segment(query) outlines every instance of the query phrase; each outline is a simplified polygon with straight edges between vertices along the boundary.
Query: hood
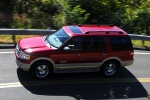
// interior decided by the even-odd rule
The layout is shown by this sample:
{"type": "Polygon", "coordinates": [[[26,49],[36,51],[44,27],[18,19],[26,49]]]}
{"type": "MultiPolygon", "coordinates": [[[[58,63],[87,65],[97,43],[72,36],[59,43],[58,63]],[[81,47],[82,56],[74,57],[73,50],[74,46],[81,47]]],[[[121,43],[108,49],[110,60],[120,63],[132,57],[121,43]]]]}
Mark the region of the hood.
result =
{"type": "Polygon", "coordinates": [[[31,48],[31,49],[34,48],[38,48],[47,47],[43,40],[43,39],[42,35],[41,37],[35,37],[23,39],[19,41],[19,44],[20,48],[24,49],[31,48]]]}

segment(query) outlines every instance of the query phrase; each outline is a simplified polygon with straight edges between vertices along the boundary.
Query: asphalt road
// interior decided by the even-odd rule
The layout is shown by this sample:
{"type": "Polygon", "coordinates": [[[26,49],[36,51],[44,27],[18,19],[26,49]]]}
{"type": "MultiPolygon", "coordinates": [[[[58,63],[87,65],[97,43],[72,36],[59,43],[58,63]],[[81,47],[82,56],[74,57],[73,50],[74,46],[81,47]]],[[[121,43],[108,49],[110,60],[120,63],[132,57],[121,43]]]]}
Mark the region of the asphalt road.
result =
{"type": "Polygon", "coordinates": [[[135,54],[134,58],[135,60],[133,65],[120,69],[119,73],[115,76],[110,78],[103,77],[101,76],[97,73],[63,74],[53,74],[52,76],[45,80],[37,80],[33,78],[29,75],[29,73],[23,71],[17,68],[17,66],[15,62],[14,50],[12,49],[0,49],[0,100],[77,100],[84,99],[88,100],[101,99],[133,99],[150,100],[150,51],[145,51],[135,50],[135,54]]]}

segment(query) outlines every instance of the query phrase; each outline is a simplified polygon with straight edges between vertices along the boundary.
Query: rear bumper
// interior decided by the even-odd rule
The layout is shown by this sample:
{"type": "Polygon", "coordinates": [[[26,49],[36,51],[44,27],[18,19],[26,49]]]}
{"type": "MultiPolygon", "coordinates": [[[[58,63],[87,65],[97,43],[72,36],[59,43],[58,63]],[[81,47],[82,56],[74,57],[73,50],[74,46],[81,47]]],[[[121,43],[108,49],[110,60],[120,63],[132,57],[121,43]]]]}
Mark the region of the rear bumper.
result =
{"type": "Polygon", "coordinates": [[[130,60],[128,61],[122,61],[121,65],[124,66],[128,66],[133,64],[134,60],[130,60]]]}
{"type": "Polygon", "coordinates": [[[30,64],[23,63],[21,62],[17,59],[16,60],[17,66],[23,70],[25,71],[29,71],[30,68],[30,64]]]}

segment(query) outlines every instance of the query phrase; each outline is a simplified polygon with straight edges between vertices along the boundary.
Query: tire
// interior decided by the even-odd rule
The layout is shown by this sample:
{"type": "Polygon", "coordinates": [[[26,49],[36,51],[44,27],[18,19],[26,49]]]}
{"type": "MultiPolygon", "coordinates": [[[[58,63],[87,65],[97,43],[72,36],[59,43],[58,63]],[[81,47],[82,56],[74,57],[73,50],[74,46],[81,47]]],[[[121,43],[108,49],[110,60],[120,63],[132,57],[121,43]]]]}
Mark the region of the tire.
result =
{"type": "Polygon", "coordinates": [[[100,72],[102,73],[102,75],[109,77],[113,76],[118,72],[119,64],[115,61],[109,61],[105,63],[102,65],[102,68],[100,72]]]}
{"type": "Polygon", "coordinates": [[[51,68],[52,68],[50,64],[48,62],[42,61],[40,62],[38,62],[33,65],[30,71],[33,76],[34,77],[38,79],[43,79],[47,78],[52,71],[51,68]]]}

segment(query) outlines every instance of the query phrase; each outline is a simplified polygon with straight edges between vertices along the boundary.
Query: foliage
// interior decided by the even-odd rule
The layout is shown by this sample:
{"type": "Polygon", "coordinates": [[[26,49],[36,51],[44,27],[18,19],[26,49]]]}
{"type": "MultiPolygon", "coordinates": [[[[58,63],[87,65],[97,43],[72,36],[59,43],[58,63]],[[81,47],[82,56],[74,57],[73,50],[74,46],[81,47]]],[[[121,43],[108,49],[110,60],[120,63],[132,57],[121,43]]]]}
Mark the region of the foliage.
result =
{"type": "Polygon", "coordinates": [[[0,27],[10,27],[10,25],[11,27],[10,22],[12,22],[13,18],[12,20],[12,13],[13,5],[12,1],[14,0],[7,0],[7,2],[4,0],[0,0],[0,21],[1,19],[0,23],[0,27]]]}
{"type": "Polygon", "coordinates": [[[69,5],[69,0],[65,2],[63,1],[65,0],[58,0],[60,4],[60,6],[59,6],[61,11],[60,13],[54,16],[53,15],[54,20],[54,24],[57,26],[61,27],[62,25],[69,24],[76,24],[81,23],[81,24],[85,22],[88,18],[89,14],[85,12],[87,11],[83,10],[85,9],[81,9],[80,5],[76,5],[73,7],[71,7],[70,3],[69,5]]]}
{"type": "Polygon", "coordinates": [[[113,24],[121,27],[126,31],[129,33],[135,33],[140,34],[145,33],[149,35],[150,35],[150,0],[7,0],[7,3],[5,0],[1,0],[0,3],[0,27],[2,28],[6,27],[7,28],[15,27],[13,28],[45,28],[50,27],[55,29],[67,24],[113,24]]]}
{"type": "Polygon", "coordinates": [[[149,23],[150,17],[148,17],[150,13],[150,9],[149,4],[150,4],[150,0],[95,0],[91,1],[87,0],[71,0],[72,5],[75,5],[79,4],[82,6],[80,7],[84,9],[88,12],[90,12],[90,14],[89,18],[86,23],[103,24],[113,24],[119,26],[120,26],[129,33],[131,34],[132,33],[142,34],[144,32],[148,34],[149,32],[150,34],[149,27],[149,23]]]}

